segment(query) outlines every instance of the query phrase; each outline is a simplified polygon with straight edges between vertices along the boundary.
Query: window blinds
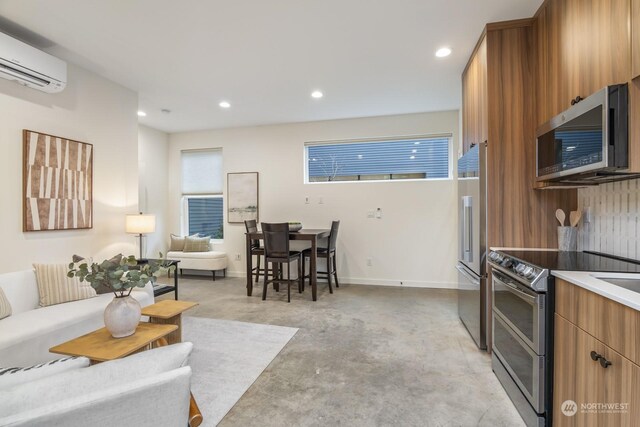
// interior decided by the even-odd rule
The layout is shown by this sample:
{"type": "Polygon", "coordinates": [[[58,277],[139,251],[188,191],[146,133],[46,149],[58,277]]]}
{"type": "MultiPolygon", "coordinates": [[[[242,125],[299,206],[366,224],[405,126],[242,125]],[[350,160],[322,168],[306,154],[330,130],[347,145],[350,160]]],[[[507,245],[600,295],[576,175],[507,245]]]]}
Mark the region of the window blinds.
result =
{"type": "Polygon", "coordinates": [[[450,139],[446,136],[436,138],[405,139],[378,141],[312,144],[307,145],[308,176],[310,180],[317,178],[332,178],[330,180],[353,180],[354,176],[364,180],[373,175],[379,179],[397,179],[394,175],[401,178],[449,178],[449,155],[450,139]]]}
{"type": "Polygon", "coordinates": [[[182,191],[183,195],[223,194],[222,150],[191,150],[182,152],[182,191]]]}

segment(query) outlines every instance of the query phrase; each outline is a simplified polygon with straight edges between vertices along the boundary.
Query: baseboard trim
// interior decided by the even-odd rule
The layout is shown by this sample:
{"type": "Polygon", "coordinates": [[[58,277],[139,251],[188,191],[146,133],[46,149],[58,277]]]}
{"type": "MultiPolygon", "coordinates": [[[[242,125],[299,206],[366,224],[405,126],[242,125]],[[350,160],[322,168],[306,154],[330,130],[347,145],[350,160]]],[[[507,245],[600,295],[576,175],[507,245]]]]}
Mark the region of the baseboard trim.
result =
{"type": "MultiPolygon", "coordinates": [[[[339,277],[339,282],[341,283],[359,285],[383,286],[404,287],[426,288],[443,289],[457,289],[457,284],[444,282],[422,281],[401,280],[393,279],[351,278],[353,277],[339,277]]],[[[227,277],[241,278],[246,277],[246,273],[243,271],[227,271],[227,277]]]]}

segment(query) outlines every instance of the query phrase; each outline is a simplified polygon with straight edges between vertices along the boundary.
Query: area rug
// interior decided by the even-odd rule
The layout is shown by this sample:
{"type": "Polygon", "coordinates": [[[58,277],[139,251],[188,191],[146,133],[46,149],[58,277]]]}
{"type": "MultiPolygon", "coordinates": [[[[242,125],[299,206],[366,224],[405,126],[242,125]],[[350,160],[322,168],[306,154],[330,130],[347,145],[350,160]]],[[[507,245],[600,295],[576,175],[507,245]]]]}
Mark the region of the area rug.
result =
{"type": "Polygon", "coordinates": [[[297,332],[296,328],[223,320],[184,316],[182,340],[193,342],[194,346],[190,361],[192,372],[192,392],[203,415],[204,420],[202,426],[216,426],[297,332]]]}

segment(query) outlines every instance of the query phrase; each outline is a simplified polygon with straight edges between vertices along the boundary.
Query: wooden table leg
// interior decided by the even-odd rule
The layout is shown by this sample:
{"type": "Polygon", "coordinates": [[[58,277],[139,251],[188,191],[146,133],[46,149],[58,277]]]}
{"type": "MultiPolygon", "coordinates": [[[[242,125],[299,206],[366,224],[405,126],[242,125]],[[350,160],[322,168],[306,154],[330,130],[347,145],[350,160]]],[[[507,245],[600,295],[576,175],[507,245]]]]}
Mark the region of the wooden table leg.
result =
{"type": "Polygon", "coordinates": [[[249,234],[246,234],[246,274],[247,278],[246,282],[247,292],[247,296],[251,296],[253,288],[252,271],[253,267],[252,266],[251,243],[251,239],[249,234]]]}
{"type": "Polygon", "coordinates": [[[188,423],[189,427],[196,427],[200,426],[203,420],[202,414],[191,392],[190,401],[189,412],[189,416],[188,423]]]}
{"type": "Polygon", "coordinates": [[[312,300],[315,301],[317,300],[317,239],[314,237],[311,241],[310,267],[309,273],[310,275],[310,282],[312,290],[312,300]]]}

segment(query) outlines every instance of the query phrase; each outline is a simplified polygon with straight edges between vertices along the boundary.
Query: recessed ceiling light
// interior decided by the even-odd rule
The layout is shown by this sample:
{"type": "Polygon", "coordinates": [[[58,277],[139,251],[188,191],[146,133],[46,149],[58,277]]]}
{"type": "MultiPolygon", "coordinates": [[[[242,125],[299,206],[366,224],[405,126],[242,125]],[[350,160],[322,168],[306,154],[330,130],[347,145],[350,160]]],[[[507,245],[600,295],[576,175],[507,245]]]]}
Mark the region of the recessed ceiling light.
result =
{"type": "Polygon", "coordinates": [[[452,52],[450,48],[444,47],[439,49],[438,49],[435,54],[437,57],[441,57],[440,58],[449,56],[451,53],[452,52]]]}
{"type": "Polygon", "coordinates": [[[219,104],[219,106],[222,108],[226,108],[224,109],[230,108],[231,104],[229,102],[225,101],[221,101],[219,104]]]}
{"type": "Polygon", "coordinates": [[[317,91],[313,91],[311,94],[312,97],[318,99],[324,97],[323,92],[316,90],[317,91]]]}
{"type": "Polygon", "coordinates": [[[140,117],[145,117],[147,114],[143,111],[138,111],[137,114],[140,117]]]}

